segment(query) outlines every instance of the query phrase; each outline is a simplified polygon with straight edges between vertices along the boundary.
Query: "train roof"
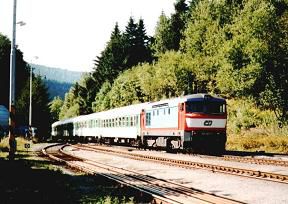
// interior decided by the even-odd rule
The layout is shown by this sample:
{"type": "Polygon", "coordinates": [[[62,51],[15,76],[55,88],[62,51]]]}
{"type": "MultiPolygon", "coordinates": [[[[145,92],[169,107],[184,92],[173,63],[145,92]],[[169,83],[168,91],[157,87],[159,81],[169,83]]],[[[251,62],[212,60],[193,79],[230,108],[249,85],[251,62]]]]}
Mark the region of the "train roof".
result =
{"type": "Polygon", "coordinates": [[[142,103],[140,104],[135,104],[127,106],[116,108],[101,112],[93,113],[88,116],[88,117],[92,117],[92,118],[96,116],[99,117],[103,118],[102,119],[114,117],[123,117],[129,115],[140,114],[141,110],[145,108],[148,103],[142,103]]]}
{"type": "Polygon", "coordinates": [[[144,109],[148,103],[142,103],[140,104],[135,104],[127,106],[111,109],[106,111],[98,112],[86,115],[83,115],[67,119],[59,121],[56,122],[52,124],[52,127],[55,126],[62,124],[65,124],[73,122],[78,122],[85,121],[91,119],[95,119],[99,118],[103,119],[107,119],[115,117],[124,117],[132,115],[140,114],[143,108],[144,109]]]}
{"type": "Polygon", "coordinates": [[[178,106],[179,103],[183,103],[189,101],[189,102],[196,101],[202,102],[201,101],[221,102],[225,102],[225,100],[226,99],[215,96],[212,96],[208,94],[203,93],[200,94],[195,94],[187,95],[175,98],[162,100],[161,101],[153,102],[149,103],[148,107],[147,107],[148,109],[153,108],[169,106],[170,107],[178,106]]]}

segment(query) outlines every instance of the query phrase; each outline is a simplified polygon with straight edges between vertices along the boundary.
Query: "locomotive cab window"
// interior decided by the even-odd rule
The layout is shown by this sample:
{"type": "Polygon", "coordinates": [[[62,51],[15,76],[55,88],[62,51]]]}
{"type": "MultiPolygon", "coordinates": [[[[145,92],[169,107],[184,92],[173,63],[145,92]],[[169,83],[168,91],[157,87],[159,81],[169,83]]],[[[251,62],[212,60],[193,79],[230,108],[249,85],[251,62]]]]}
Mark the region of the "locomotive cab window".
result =
{"type": "Polygon", "coordinates": [[[206,102],[200,101],[196,101],[198,102],[187,102],[186,105],[186,112],[189,113],[198,113],[215,114],[224,114],[226,111],[226,104],[223,102],[210,102],[204,101],[206,102]]]}

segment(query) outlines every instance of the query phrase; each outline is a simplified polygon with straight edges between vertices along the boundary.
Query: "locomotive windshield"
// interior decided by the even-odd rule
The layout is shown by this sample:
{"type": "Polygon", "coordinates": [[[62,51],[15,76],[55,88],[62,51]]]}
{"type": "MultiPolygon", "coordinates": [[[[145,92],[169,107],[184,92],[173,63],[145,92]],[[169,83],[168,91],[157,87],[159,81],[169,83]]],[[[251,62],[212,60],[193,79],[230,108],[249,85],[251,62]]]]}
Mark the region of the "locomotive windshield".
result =
{"type": "Polygon", "coordinates": [[[186,105],[186,112],[189,113],[197,113],[214,114],[224,114],[226,111],[226,104],[222,102],[216,102],[199,101],[195,102],[187,102],[186,105]]]}

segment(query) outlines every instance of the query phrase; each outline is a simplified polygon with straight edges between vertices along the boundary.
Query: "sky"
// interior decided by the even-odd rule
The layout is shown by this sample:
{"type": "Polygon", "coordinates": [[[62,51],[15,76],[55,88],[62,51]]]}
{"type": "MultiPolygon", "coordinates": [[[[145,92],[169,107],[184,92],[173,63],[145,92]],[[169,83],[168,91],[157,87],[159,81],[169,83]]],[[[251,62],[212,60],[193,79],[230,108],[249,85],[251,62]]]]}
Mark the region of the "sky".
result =
{"type": "MultiPolygon", "coordinates": [[[[17,0],[17,22],[23,21],[27,25],[21,26],[17,24],[16,31],[16,43],[19,49],[23,52],[25,62],[77,71],[92,71],[94,60],[100,55],[109,39],[116,22],[119,24],[120,30],[124,31],[131,15],[137,23],[140,17],[144,20],[145,27],[148,35],[153,35],[158,21],[162,11],[169,16],[174,12],[174,6],[175,0],[17,0]]],[[[12,22],[13,0],[0,0],[0,33],[7,36],[11,41],[12,35],[12,22]]]]}

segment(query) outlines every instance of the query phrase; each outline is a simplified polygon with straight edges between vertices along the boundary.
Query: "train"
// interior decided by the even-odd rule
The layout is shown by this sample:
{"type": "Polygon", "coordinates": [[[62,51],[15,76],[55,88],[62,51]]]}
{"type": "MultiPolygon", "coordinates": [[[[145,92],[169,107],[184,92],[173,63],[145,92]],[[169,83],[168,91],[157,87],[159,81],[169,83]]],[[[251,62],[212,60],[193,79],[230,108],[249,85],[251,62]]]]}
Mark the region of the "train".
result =
{"type": "Polygon", "coordinates": [[[227,138],[226,134],[227,118],[227,109],[226,100],[220,97],[207,94],[193,94],[180,97],[153,102],[149,102],[125,106],[104,111],[75,117],[59,121],[53,123],[51,132],[52,138],[58,141],[60,140],[84,142],[95,142],[113,144],[123,144],[145,148],[164,148],[170,150],[183,150],[221,152],[225,151],[225,146],[227,138]]]}

